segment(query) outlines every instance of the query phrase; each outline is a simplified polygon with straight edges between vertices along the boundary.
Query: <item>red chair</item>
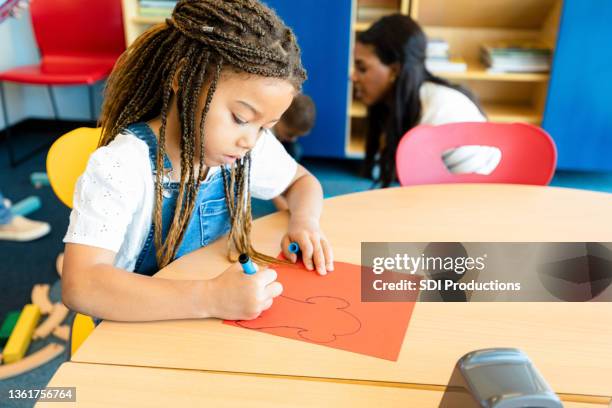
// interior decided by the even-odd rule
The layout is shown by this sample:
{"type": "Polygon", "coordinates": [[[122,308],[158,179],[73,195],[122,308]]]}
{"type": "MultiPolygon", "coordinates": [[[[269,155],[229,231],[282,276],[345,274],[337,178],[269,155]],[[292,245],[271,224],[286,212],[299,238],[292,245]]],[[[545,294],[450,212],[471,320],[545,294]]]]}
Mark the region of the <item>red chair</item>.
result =
{"type": "Polygon", "coordinates": [[[396,154],[396,167],[400,184],[404,186],[411,185],[451,183],[497,183],[547,185],[553,177],[556,164],[556,147],[551,137],[542,129],[531,125],[518,123],[510,124],[484,122],[482,123],[456,123],[437,126],[418,126],[406,133],[400,142],[396,154]],[[465,174],[453,174],[447,167],[441,156],[450,149],[467,145],[493,146],[501,151],[501,160],[495,169],[488,175],[471,173],[465,174]]]}
{"type": "Polygon", "coordinates": [[[10,138],[10,128],[3,81],[24,84],[47,85],[55,119],[59,118],[57,105],[52,86],[57,85],[87,85],[89,90],[89,107],[92,120],[96,119],[94,104],[93,84],[106,78],[112,69],[116,60],[125,49],[125,43],[121,4],[121,0],[87,0],[86,2],[73,0],[31,0],[30,11],[35,38],[41,54],[40,64],[14,68],[0,73],[0,96],[3,108],[10,162],[14,166],[28,158],[35,152],[30,153],[26,157],[16,160],[10,138]]]}

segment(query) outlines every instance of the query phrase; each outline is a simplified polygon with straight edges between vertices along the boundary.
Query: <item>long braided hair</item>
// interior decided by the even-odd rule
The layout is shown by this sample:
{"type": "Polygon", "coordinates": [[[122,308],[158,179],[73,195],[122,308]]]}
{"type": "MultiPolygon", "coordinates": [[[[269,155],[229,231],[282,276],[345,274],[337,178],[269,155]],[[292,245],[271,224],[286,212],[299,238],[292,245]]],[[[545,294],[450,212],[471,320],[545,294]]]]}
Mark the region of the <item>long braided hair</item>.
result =
{"type": "MultiPolygon", "coordinates": [[[[165,150],[167,117],[172,95],[174,77],[178,76],[177,104],[181,129],[181,168],[180,185],[174,217],[166,237],[162,243],[162,171],[156,172],[155,189],[154,235],[158,267],[163,267],[174,259],[193,211],[199,185],[205,179],[204,160],[204,123],[222,71],[226,70],[287,80],[299,91],[306,78],[296,38],[293,33],[274,12],[256,0],[182,0],[177,3],[170,19],[153,27],[140,36],[119,59],[107,83],[101,117],[102,135],[100,146],[108,145],[129,124],[153,119],[161,114],[161,125],[156,159],[158,169],[162,169],[165,150]],[[200,94],[208,87],[204,107],[197,121],[196,109],[200,94]],[[196,127],[199,126],[199,172],[195,175],[196,127]]],[[[250,241],[251,221],[251,200],[249,188],[250,153],[228,170],[222,167],[225,192],[231,223],[228,245],[230,259],[235,261],[236,253],[248,253],[255,261],[271,263],[278,260],[255,251],[250,241]]]]}

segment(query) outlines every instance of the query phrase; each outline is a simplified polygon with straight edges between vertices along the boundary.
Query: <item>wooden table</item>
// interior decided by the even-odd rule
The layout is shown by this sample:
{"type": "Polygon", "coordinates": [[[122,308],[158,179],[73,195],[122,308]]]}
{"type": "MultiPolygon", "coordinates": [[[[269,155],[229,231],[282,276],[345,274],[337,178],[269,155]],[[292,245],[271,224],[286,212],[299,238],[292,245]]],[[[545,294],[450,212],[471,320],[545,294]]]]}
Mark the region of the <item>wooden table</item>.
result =
{"type": "MultiPolygon", "coordinates": [[[[571,395],[569,399],[602,401],[612,396],[612,304],[602,303],[417,303],[398,361],[392,362],[228,326],[216,320],[127,323],[103,322],[86,341],[72,359],[77,362],[313,377],[322,379],[359,380],[411,387],[417,384],[446,385],[457,358],[472,350],[491,347],[518,347],[526,352],[556,392],[571,395]]],[[[501,185],[441,185],[379,190],[326,199],[322,225],[334,248],[336,261],[360,263],[360,242],[365,241],[474,241],[591,241],[612,242],[612,195],[567,189],[501,185]]],[[[220,241],[176,261],[158,273],[159,277],[181,279],[210,278],[226,268],[225,242],[220,241]]],[[[254,223],[253,240],[259,250],[272,254],[278,253],[280,239],[287,226],[287,213],[277,213],[258,220],[254,223]]]]}
{"type": "MultiPolygon", "coordinates": [[[[333,408],[342,407],[369,408],[373,406],[388,407],[438,407],[444,393],[436,390],[424,390],[329,381],[318,381],[289,378],[278,378],[248,374],[203,372],[199,371],[74,363],[64,363],[49,383],[48,387],[76,387],[76,403],[60,403],[61,406],[96,407],[196,407],[280,407],[328,407],[333,408]]],[[[605,408],[606,404],[566,403],[565,408],[605,408]]],[[[58,407],[58,402],[38,403],[36,407],[58,407]]]]}
{"type": "MultiPolygon", "coordinates": [[[[277,378],[246,374],[214,373],[198,371],[73,363],[64,363],[50,382],[49,387],[76,387],[77,406],[130,407],[142,406],[147,407],[283,407],[359,407],[368,408],[378,404],[385,407],[402,406],[437,407],[443,395],[440,391],[434,391],[342,383],[286,378],[277,378]]],[[[36,407],[56,406],[57,403],[41,403],[36,407]]]]}

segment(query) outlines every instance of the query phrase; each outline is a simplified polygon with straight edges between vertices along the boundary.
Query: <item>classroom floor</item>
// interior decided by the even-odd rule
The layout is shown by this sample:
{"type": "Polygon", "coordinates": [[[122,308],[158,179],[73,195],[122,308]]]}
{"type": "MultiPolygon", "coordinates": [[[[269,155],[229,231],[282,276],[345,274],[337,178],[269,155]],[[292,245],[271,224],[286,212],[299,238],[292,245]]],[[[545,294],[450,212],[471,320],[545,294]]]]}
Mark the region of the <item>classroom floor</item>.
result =
{"type": "MultiPolygon", "coordinates": [[[[59,300],[59,290],[58,277],[55,270],[55,258],[63,249],[62,238],[67,228],[69,211],[55,196],[49,186],[35,189],[30,182],[29,177],[32,172],[44,172],[46,152],[41,152],[15,169],[11,168],[8,161],[6,143],[2,137],[0,141],[0,188],[4,196],[16,202],[31,195],[36,195],[42,200],[42,208],[31,215],[31,218],[47,221],[53,226],[51,234],[37,241],[30,243],[15,243],[0,241],[0,304],[0,320],[8,311],[21,309],[29,301],[33,285],[39,283],[47,283],[53,286],[52,296],[59,300]]],[[[372,183],[358,175],[359,161],[344,160],[306,159],[303,164],[321,181],[326,197],[330,197],[369,189],[372,183]]],[[[14,128],[13,139],[19,152],[29,151],[35,147],[52,142],[58,135],[84,124],[71,122],[35,121],[26,121],[14,128]]],[[[612,192],[612,173],[585,173],[564,171],[556,174],[550,185],[607,192],[612,192]]],[[[60,356],[48,364],[32,372],[3,382],[0,386],[0,395],[6,395],[7,390],[13,388],[37,388],[44,387],[64,358],[60,356]]],[[[255,200],[253,207],[254,216],[257,217],[274,212],[272,203],[255,200]]],[[[12,407],[31,406],[17,402],[12,407]]],[[[32,346],[38,348],[45,344],[41,343],[32,346]]]]}

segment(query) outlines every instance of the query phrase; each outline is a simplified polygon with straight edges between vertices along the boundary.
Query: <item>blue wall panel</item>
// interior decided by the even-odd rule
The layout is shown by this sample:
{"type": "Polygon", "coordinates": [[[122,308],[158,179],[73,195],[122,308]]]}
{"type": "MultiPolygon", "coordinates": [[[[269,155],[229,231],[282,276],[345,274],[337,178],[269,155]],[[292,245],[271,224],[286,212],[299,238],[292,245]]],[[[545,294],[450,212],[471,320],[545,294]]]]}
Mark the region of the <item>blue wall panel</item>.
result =
{"type": "Polygon", "coordinates": [[[302,51],[303,62],[308,72],[309,79],[304,86],[304,92],[312,97],[317,107],[317,123],[312,132],[306,137],[301,139],[305,155],[321,157],[345,157],[345,140],[347,121],[348,103],[347,99],[349,82],[349,65],[351,30],[351,0],[264,0],[270,7],[274,8],[281,17],[295,32],[302,51]]]}
{"type": "Polygon", "coordinates": [[[612,0],[564,0],[564,8],[554,62],[543,126],[555,140],[559,153],[558,167],[564,169],[608,171],[612,169],[612,0]]]}

